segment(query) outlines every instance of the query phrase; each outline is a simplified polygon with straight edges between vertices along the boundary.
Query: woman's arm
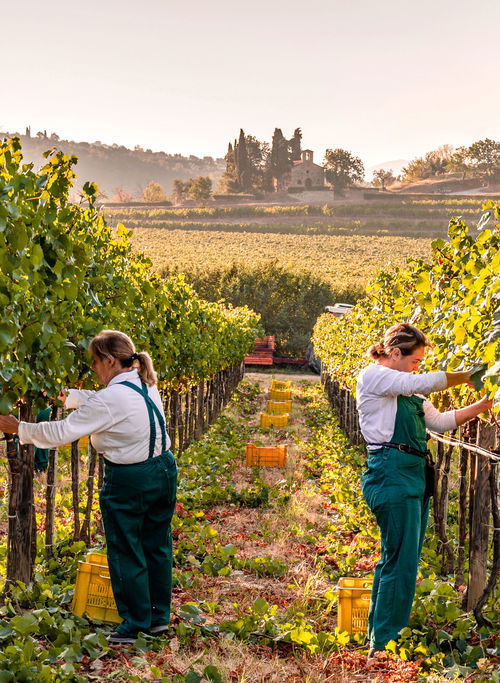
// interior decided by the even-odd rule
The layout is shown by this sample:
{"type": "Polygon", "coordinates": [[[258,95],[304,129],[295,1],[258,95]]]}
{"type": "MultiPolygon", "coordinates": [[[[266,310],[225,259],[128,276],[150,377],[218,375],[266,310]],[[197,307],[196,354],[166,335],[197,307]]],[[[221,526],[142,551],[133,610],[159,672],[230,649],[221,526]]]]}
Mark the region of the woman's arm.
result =
{"type": "Polygon", "coordinates": [[[91,398],[96,394],[96,391],[88,390],[84,390],[70,389],[65,391],[64,407],[67,409],[77,409],[84,405],[91,398]]]}
{"type": "Polygon", "coordinates": [[[456,420],[456,410],[452,410],[441,413],[430,401],[425,399],[423,405],[426,427],[432,431],[441,433],[455,429],[458,426],[456,420]]]}
{"type": "MultiPolygon", "coordinates": [[[[70,389],[68,390],[64,390],[59,393],[58,398],[63,404],[66,409],[77,409],[86,404],[88,400],[96,394],[96,391],[70,389]]],[[[18,434],[19,420],[10,415],[0,415],[0,431],[1,431],[7,434],[18,434]]]]}
{"type": "Polygon", "coordinates": [[[482,399],[466,407],[441,413],[433,405],[430,401],[425,400],[423,405],[426,425],[429,429],[440,433],[451,430],[469,421],[483,412],[489,410],[492,406],[494,400],[489,400],[484,396],[482,399]]]}
{"type": "Polygon", "coordinates": [[[112,426],[117,421],[111,414],[110,409],[99,396],[95,396],[79,409],[71,413],[67,418],[50,422],[34,423],[21,422],[17,423],[17,430],[21,444],[31,443],[40,448],[51,448],[69,443],[90,434],[104,431],[112,426]]]}
{"type": "Polygon", "coordinates": [[[483,397],[478,401],[463,408],[461,408],[455,411],[455,416],[457,427],[467,422],[492,408],[493,403],[493,399],[488,399],[487,397],[483,397]]]}
{"type": "Polygon", "coordinates": [[[471,374],[468,370],[463,372],[446,372],[447,384],[447,388],[463,384],[467,384],[470,380],[471,374]]]}
{"type": "Polygon", "coordinates": [[[405,395],[422,394],[426,395],[438,391],[446,389],[448,384],[447,372],[442,371],[427,373],[416,374],[401,371],[384,366],[375,364],[367,368],[359,374],[359,382],[361,393],[370,398],[376,397],[405,395]]]}

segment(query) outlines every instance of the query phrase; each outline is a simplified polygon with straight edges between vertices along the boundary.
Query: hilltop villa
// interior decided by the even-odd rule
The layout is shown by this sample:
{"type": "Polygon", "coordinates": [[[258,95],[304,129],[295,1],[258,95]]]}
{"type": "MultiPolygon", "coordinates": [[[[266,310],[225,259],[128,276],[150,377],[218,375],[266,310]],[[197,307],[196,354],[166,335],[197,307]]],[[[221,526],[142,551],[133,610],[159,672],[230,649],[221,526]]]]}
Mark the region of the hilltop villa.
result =
{"type": "Polygon", "coordinates": [[[301,156],[301,160],[293,162],[293,165],[290,171],[283,179],[284,189],[293,188],[297,190],[302,189],[322,189],[325,185],[325,173],[323,167],[313,162],[313,150],[302,150],[301,156]]]}

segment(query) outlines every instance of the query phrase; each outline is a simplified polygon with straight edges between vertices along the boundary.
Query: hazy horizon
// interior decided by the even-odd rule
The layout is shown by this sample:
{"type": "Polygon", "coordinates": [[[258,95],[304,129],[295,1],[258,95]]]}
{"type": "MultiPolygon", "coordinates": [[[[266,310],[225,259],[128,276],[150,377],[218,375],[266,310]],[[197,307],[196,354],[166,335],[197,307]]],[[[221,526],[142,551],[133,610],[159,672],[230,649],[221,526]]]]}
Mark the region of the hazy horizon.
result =
{"type": "Polygon", "coordinates": [[[270,143],[275,126],[289,138],[297,126],[303,129],[303,147],[313,149],[320,164],[326,148],[342,147],[361,157],[366,167],[394,159],[412,159],[444,144],[465,145],[486,137],[500,139],[500,124],[498,120],[500,63],[496,51],[496,27],[500,19],[500,4],[494,0],[480,0],[472,6],[464,0],[421,1],[418,6],[407,0],[390,0],[379,8],[366,0],[348,4],[335,0],[328,3],[312,0],[306,6],[293,2],[255,0],[250,10],[225,0],[209,4],[195,0],[187,6],[147,0],[138,8],[125,8],[117,0],[73,6],[58,0],[50,0],[42,6],[30,0],[21,6],[3,6],[5,56],[11,63],[4,73],[4,99],[0,113],[0,129],[12,132],[31,126],[32,136],[40,129],[74,141],[101,142],[187,155],[222,157],[240,129],[270,143]]]}

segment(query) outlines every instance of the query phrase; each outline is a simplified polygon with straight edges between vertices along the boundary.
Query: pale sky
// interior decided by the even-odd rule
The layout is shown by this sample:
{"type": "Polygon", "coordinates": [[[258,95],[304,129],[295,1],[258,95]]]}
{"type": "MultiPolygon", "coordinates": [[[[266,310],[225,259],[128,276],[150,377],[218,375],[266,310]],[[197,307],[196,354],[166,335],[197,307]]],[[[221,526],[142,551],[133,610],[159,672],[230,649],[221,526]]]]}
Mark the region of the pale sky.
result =
{"type": "Polygon", "coordinates": [[[0,107],[0,131],[23,131],[29,124],[33,134],[44,129],[66,139],[141,147],[173,153],[224,156],[228,141],[238,136],[240,127],[259,139],[270,141],[276,126],[289,138],[297,126],[303,129],[303,147],[313,149],[320,164],[326,148],[342,147],[361,157],[366,166],[390,160],[411,159],[443,144],[466,145],[486,137],[500,140],[500,0],[328,0],[247,0],[144,0],[134,4],[116,0],[55,0],[0,1],[2,29],[2,81],[0,107]]]}

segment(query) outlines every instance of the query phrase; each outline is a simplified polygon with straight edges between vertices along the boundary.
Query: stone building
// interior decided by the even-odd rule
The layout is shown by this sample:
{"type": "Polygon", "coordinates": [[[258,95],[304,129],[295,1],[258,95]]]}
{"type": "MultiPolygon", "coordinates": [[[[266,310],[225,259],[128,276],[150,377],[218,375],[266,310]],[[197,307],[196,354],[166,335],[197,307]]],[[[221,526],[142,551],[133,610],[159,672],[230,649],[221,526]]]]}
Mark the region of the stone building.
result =
{"type": "Polygon", "coordinates": [[[286,188],[303,189],[310,189],[323,188],[325,185],[325,172],[323,167],[313,162],[313,151],[309,150],[303,150],[301,160],[293,162],[293,165],[288,176],[285,180],[286,188]]]}

